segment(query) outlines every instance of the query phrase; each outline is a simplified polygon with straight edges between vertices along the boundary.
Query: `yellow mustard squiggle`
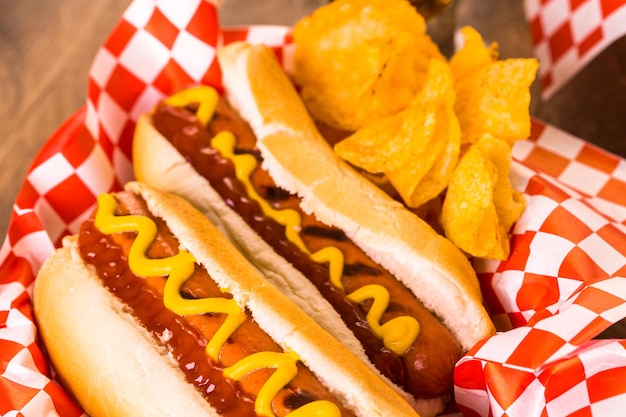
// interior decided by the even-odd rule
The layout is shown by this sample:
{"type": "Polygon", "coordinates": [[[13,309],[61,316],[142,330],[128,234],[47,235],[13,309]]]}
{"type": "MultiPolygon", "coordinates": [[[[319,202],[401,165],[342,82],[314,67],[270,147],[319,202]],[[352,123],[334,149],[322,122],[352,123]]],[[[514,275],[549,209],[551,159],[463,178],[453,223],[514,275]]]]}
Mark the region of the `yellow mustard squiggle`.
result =
{"type": "Polygon", "coordinates": [[[367,319],[376,335],[381,335],[384,345],[394,352],[399,351],[405,351],[408,349],[407,340],[411,340],[405,336],[419,333],[419,322],[412,317],[408,316],[400,316],[392,319],[381,325],[379,324],[384,313],[389,303],[389,294],[384,287],[375,284],[371,284],[362,287],[356,290],[347,296],[349,300],[358,303],[362,302],[368,299],[374,299],[373,303],[367,315],[367,319]]]}
{"type": "Polygon", "coordinates": [[[183,107],[193,103],[200,104],[196,112],[196,116],[201,123],[205,126],[208,124],[212,117],[219,100],[219,96],[216,90],[212,88],[204,86],[197,86],[193,87],[190,87],[168,97],[164,102],[169,105],[176,107],[183,107]]]}
{"type": "MultiPolygon", "coordinates": [[[[297,375],[297,370],[296,361],[299,360],[298,356],[294,353],[259,352],[251,355],[241,360],[234,365],[225,369],[224,373],[226,377],[236,380],[242,379],[245,375],[258,369],[260,364],[265,368],[275,368],[276,370],[271,376],[266,384],[261,388],[258,398],[271,399],[277,395],[279,390],[297,375]]],[[[262,401],[257,406],[257,412],[263,415],[272,415],[272,408],[271,401],[262,401]]]]}
{"type": "Polygon", "coordinates": [[[267,201],[260,196],[249,179],[257,166],[256,158],[249,154],[234,154],[236,140],[231,132],[221,131],[211,140],[211,145],[225,157],[233,161],[237,178],[244,183],[248,196],[259,204],[264,214],[268,215],[284,226],[287,239],[296,245],[300,250],[309,255],[318,263],[330,263],[330,279],[333,284],[343,290],[343,285],[341,281],[344,262],[343,254],[338,248],[330,246],[313,253],[311,253],[303,241],[300,234],[302,221],[300,213],[292,209],[275,210],[267,201]]]}
{"type": "MultiPolygon", "coordinates": [[[[264,199],[259,195],[251,182],[250,177],[258,165],[255,157],[248,154],[235,154],[236,139],[232,133],[227,131],[221,131],[211,141],[211,145],[221,153],[223,157],[230,159],[234,163],[236,176],[245,186],[249,197],[258,202],[264,214],[272,218],[285,227],[285,231],[287,239],[312,258],[316,262],[329,264],[330,281],[336,287],[345,291],[342,281],[344,262],[344,255],[337,247],[329,246],[312,254],[304,243],[300,235],[302,220],[300,215],[296,210],[290,209],[276,210],[264,199]]],[[[365,291],[359,292],[359,296],[348,297],[351,301],[360,302],[372,297],[378,310],[369,312],[366,317],[372,331],[383,340],[383,344],[393,352],[400,356],[404,355],[414,342],[419,334],[420,328],[418,321],[410,316],[397,317],[381,326],[380,321],[383,314],[389,304],[389,293],[385,287],[379,285],[371,286],[365,291]],[[361,296],[367,294],[365,298],[361,296]]],[[[213,93],[196,90],[185,92],[183,96],[174,98],[171,102],[182,106],[194,101],[202,101],[206,97],[210,97],[210,101],[205,102],[200,106],[206,111],[212,105],[214,113],[217,103],[214,97],[215,91],[209,87],[203,88],[213,90],[213,93]]],[[[211,118],[209,116],[206,123],[198,117],[205,126],[211,118]]]]}
{"type": "MultiPolygon", "coordinates": [[[[165,286],[163,298],[165,307],[181,316],[211,313],[225,313],[227,318],[209,341],[206,348],[207,355],[215,361],[219,361],[219,354],[224,344],[228,339],[246,319],[246,315],[234,299],[218,298],[184,299],[181,295],[181,288],[193,273],[195,268],[195,258],[187,251],[180,249],[178,254],[166,258],[156,259],[146,258],[146,252],[158,234],[156,224],[148,217],[137,215],[116,216],[117,202],[112,194],[103,194],[98,197],[98,207],[94,224],[102,233],[109,234],[133,231],[138,232],[129,252],[128,263],[133,273],[139,276],[168,276],[165,286]]],[[[261,352],[245,357],[224,371],[225,377],[237,380],[258,369],[271,367],[276,369],[272,376],[262,385],[255,402],[255,412],[261,416],[274,417],[272,402],[278,392],[286,386],[297,374],[296,362],[300,359],[294,352],[261,352]]],[[[308,415],[331,417],[338,417],[342,414],[334,403],[324,400],[317,400],[289,413],[288,417],[301,417],[308,415]]]]}

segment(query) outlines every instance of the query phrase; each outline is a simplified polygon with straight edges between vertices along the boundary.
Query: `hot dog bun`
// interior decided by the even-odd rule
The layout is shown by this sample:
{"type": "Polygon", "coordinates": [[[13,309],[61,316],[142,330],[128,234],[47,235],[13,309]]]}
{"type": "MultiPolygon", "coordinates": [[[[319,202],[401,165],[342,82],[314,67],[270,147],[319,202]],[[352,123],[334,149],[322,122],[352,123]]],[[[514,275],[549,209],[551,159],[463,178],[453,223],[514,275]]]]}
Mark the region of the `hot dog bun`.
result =
{"type": "MultiPolygon", "coordinates": [[[[65,238],[64,246],[45,262],[35,282],[34,307],[41,336],[56,370],[87,412],[94,417],[111,415],[122,416],[152,415],[167,416],[193,415],[220,416],[184,378],[181,372],[174,365],[172,357],[158,347],[151,336],[136,323],[123,304],[104,287],[94,270],[84,262],[78,251],[76,237],[65,238]]],[[[144,184],[133,182],[126,185],[126,189],[141,196],[152,214],[163,219],[182,247],[190,252],[198,264],[202,265],[220,288],[226,288],[240,306],[249,311],[260,327],[285,349],[295,352],[303,363],[349,408],[360,416],[416,416],[415,411],[393,390],[332,336],[325,331],[273,286],[266,281],[217,230],[204,216],[183,199],[156,190],[144,184]]]]}
{"type": "Polygon", "coordinates": [[[312,213],[324,223],[340,228],[373,259],[393,273],[400,280],[431,310],[435,312],[466,349],[493,333],[494,327],[482,303],[482,297],[475,272],[465,255],[449,241],[437,233],[426,223],[365,179],[337,157],[317,130],[298,94],[270,51],[262,46],[240,42],[221,49],[218,54],[223,73],[223,81],[229,100],[256,133],[264,165],[279,186],[303,198],[302,209],[312,213]]]}

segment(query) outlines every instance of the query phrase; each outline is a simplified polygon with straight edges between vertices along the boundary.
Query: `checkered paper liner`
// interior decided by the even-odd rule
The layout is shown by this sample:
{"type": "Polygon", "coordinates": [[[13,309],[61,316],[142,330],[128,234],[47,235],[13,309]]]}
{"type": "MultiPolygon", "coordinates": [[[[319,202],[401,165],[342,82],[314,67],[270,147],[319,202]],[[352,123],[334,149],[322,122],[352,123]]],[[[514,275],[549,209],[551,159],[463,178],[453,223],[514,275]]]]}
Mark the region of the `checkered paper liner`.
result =
{"type": "MultiPolygon", "coordinates": [[[[538,416],[563,415],[571,411],[586,416],[620,401],[623,409],[626,386],[626,346],[624,341],[598,341],[591,338],[626,315],[626,286],[621,282],[626,263],[626,162],[550,126],[534,120],[532,138],[514,147],[513,179],[517,188],[525,191],[529,208],[513,230],[512,255],[507,262],[476,263],[487,303],[501,332],[475,347],[458,365],[455,377],[458,408],[466,415],[538,416]]],[[[159,99],[186,85],[204,83],[220,87],[220,71],[214,59],[215,50],[220,44],[242,39],[270,44],[287,70],[290,66],[291,41],[288,27],[258,26],[220,29],[217,10],[212,3],[200,0],[169,2],[138,0],[132,2],[94,59],[90,72],[86,103],[51,136],[31,165],[15,203],[8,232],[0,252],[0,414],[4,416],[83,416],[83,412],[60,385],[37,339],[37,329],[31,306],[32,286],[39,267],[66,235],[76,233],[81,222],[91,214],[99,193],[120,189],[123,183],[133,178],[131,155],[132,133],[138,116],[151,108],[159,99]]]]}
{"type": "Polygon", "coordinates": [[[529,23],[535,54],[542,64],[539,71],[543,97],[548,98],[565,84],[595,57],[614,42],[626,34],[626,0],[524,0],[526,16],[529,23]]]}
{"type": "Polygon", "coordinates": [[[499,333],[475,346],[457,365],[455,372],[456,405],[468,416],[622,416],[626,406],[626,340],[597,340],[593,338],[626,315],[626,161],[548,125],[533,120],[531,139],[515,145],[512,176],[517,188],[524,190],[528,207],[513,229],[511,257],[505,262],[475,262],[484,296],[499,333]]]}

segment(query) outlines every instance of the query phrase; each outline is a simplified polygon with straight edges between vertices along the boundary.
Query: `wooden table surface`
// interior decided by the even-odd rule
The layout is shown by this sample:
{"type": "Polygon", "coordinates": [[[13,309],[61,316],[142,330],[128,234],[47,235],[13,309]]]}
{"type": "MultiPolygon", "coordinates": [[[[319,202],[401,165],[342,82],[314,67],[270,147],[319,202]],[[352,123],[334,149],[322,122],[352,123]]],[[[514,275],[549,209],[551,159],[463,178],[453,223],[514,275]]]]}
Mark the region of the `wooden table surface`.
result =
{"type": "MultiPolygon", "coordinates": [[[[0,237],[5,235],[12,205],[27,169],[36,153],[54,130],[84,103],[88,70],[98,49],[131,0],[103,0],[92,2],[73,0],[22,0],[18,1],[0,1],[0,188],[0,237]]],[[[533,86],[532,114],[537,117],[620,155],[626,156],[626,38],[620,41],[621,54],[601,56],[566,87],[546,102],[539,100],[538,83],[533,86]]],[[[532,56],[530,36],[524,15],[523,0],[459,0],[456,12],[457,24],[471,24],[482,33],[486,41],[498,40],[502,58],[532,56]]],[[[323,4],[327,0],[227,0],[221,10],[222,23],[228,25],[251,24],[292,24],[302,16],[323,4]]]]}

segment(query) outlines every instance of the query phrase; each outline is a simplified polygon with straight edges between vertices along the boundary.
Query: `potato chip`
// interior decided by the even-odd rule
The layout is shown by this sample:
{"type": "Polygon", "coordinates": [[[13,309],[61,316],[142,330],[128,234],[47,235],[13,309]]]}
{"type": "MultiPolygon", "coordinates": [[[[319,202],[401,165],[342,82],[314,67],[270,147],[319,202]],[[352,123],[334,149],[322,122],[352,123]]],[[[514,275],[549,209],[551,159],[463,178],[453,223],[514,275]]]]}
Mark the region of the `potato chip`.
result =
{"type": "Polygon", "coordinates": [[[461,126],[463,143],[475,143],[480,136],[487,133],[505,140],[511,145],[516,141],[526,139],[530,134],[530,117],[529,113],[530,95],[530,86],[534,80],[537,67],[537,61],[533,59],[511,59],[496,62],[465,77],[455,84],[455,90],[457,94],[457,102],[455,107],[461,126]]]}
{"type": "Polygon", "coordinates": [[[484,155],[493,163],[497,170],[498,176],[494,189],[493,201],[501,226],[504,230],[508,231],[519,218],[526,207],[526,203],[522,194],[513,188],[509,178],[511,162],[511,149],[505,141],[485,134],[476,144],[484,155]]]}
{"type": "Polygon", "coordinates": [[[481,36],[474,29],[466,29],[462,32],[466,38],[464,46],[451,60],[451,66],[455,75],[455,90],[457,97],[455,108],[462,129],[462,143],[474,143],[484,134],[490,134],[505,140],[511,145],[516,141],[526,139],[530,134],[530,117],[529,112],[530,98],[530,87],[535,78],[538,66],[537,59],[510,59],[497,61],[494,57],[495,44],[488,48],[483,45],[481,36]]]}
{"type": "Polygon", "coordinates": [[[446,236],[460,248],[472,256],[483,258],[503,260],[509,256],[510,248],[508,233],[511,226],[518,219],[525,207],[523,196],[512,188],[508,177],[511,157],[510,146],[504,141],[486,134],[469,148],[461,159],[452,176],[442,207],[440,220],[446,236]]]}
{"type": "Polygon", "coordinates": [[[336,145],[335,150],[339,156],[354,165],[372,173],[383,173],[398,192],[407,206],[415,208],[440,194],[446,187],[458,158],[460,146],[460,128],[454,112],[454,98],[452,74],[448,65],[444,61],[432,60],[424,87],[406,110],[371,123],[336,145]]]}
{"type": "Polygon", "coordinates": [[[457,163],[459,159],[460,143],[460,128],[456,117],[450,117],[451,112],[439,117],[438,131],[435,134],[436,137],[449,139],[439,154],[438,154],[435,162],[431,168],[416,186],[414,185],[416,180],[400,175],[396,187],[399,189],[406,190],[405,195],[407,207],[417,208],[436,197],[447,187],[457,163]]]}
{"type": "Polygon", "coordinates": [[[484,43],[480,34],[472,27],[467,26],[462,28],[460,32],[463,37],[463,45],[453,56],[450,60],[450,64],[454,78],[459,79],[467,75],[475,72],[479,69],[488,65],[498,60],[499,56],[497,43],[494,42],[487,47],[484,43]]]}
{"type": "Polygon", "coordinates": [[[525,208],[524,196],[512,188],[509,178],[512,145],[515,141],[526,139],[530,133],[530,87],[536,76],[538,62],[534,59],[499,59],[497,42],[486,46],[479,32],[469,27],[462,28],[464,44],[448,63],[427,35],[424,19],[405,0],[337,0],[321,8],[297,24],[294,31],[294,80],[308,109],[319,124],[336,130],[354,132],[345,139],[332,142],[338,155],[359,169],[361,173],[394,198],[403,200],[408,209],[432,217],[434,202],[443,200],[438,218],[442,232],[468,254],[482,258],[505,259],[510,252],[508,232],[525,208]]]}
{"type": "Polygon", "coordinates": [[[461,159],[451,179],[442,208],[441,217],[441,223],[446,237],[462,250],[473,256],[482,257],[493,256],[497,258],[504,254],[495,253],[497,249],[502,248],[503,238],[493,202],[493,190],[497,175],[496,169],[477,148],[471,147],[461,159]]]}
{"type": "Polygon", "coordinates": [[[295,46],[293,75],[295,83],[300,87],[303,100],[314,118],[338,129],[354,131],[377,119],[391,115],[406,108],[423,85],[430,58],[444,59],[437,47],[426,34],[426,26],[424,20],[408,2],[403,0],[338,0],[320,8],[296,24],[293,34],[295,46]]]}

